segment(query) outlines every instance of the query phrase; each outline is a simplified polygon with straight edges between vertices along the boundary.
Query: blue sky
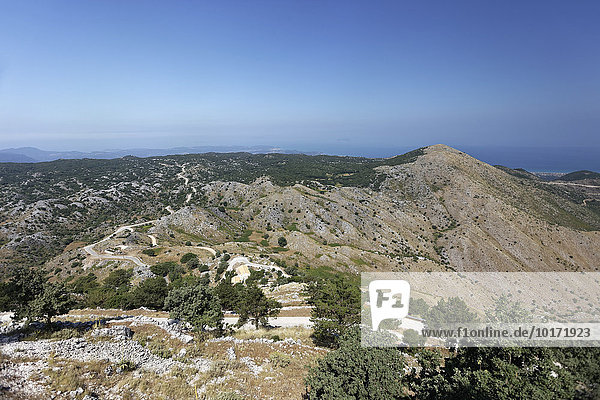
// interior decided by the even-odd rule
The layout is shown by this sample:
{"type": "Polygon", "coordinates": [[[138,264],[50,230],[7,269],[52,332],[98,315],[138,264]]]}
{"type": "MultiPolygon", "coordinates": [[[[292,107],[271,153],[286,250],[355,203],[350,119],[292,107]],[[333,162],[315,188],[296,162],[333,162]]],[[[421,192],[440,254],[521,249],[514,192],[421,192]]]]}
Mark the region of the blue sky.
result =
{"type": "Polygon", "coordinates": [[[143,0],[0,1],[0,147],[35,146],[46,149],[95,150],[110,148],[254,144],[333,152],[337,149],[411,148],[437,143],[461,146],[583,146],[595,152],[600,146],[600,1],[325,1],[155,1],[143,0]]]}

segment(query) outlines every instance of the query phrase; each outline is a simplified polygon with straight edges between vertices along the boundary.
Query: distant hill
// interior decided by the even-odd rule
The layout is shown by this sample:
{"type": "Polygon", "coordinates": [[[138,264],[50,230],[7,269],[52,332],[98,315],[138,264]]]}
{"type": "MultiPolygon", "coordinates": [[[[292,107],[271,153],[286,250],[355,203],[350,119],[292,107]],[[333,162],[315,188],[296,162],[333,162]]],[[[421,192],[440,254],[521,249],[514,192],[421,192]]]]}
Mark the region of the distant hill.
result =
{"type": "Polygon", "coordinates": [[[314,152],[303,152],[271,146],[196,146],[192,147],[180,147],[165,149],[147,149],[143,148],[133,149],[118,149],[89,152],[71,151],[49,151],[43,150],[33,147],[27,147],[3,149],[0,150],[0,162],[22,162],[24,163],[53,161],[61,159],[112,159],[121,158],[127,156],[146,157],[189,154],[207,153],[212,152],[218,153],[239,152],[244,152],[254,154],[268,154],[272,153],[291,154],[318,154],[314,152]]]}
{"type": "Polygon", "coordinates": [[[0,152],[0,162],[28,163],[35,162],[36,162],[36,160],[23,154],[14,153],[6,152],[0,152]]]}
{"type": "Polygon", "coordinates": [[[500,165],[495,165],[495,167],[507,173],[520,178],[536,180],[540,180],[540,177],[524,169],[520,168],[513,169],[500,165]]]}
{"type": "Polygon", "coordinates": [[[586,170],[580,170],[582,171],[577,171],[566,174],[557,179],[557,180],[566,181],[577,181],[589,179],[600,179],[600,173],[595,172],[586,170]]]}

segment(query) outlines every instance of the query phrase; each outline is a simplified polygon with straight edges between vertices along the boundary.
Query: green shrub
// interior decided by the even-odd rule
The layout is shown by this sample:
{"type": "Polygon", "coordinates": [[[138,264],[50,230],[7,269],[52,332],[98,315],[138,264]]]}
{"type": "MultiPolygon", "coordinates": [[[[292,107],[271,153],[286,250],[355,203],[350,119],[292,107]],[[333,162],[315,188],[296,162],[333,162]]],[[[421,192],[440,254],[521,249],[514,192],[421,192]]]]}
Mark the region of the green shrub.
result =
{"type": "Polygon", "coordinates": [[[186,253],[181,257],[180,262],[183,264],[185,264],[192,260],[198,260],[198,256],[196,254],[188,252],[189,253],[186,253]]]}
{"type": "Polygon", "coordinates": [[[270,354],[269,359],[273,366],[277,368],[284,368],[286,367],[290,364],[292,359],[291,356],[285,353],[279,352],[274,352],[270,354]]]}
{"type": "Polygon", "coordinates": [[[133,308],[145,307],[158,310],[163,309],[165,299],[168,293],[168,289],[166,281],[161,277],[159,276],[154,278],[149,278],[140,283],[138,287],[136,287],[132,294],[133,300],[133,308]]]}
{"type": "Polygon", "coordinates": [[[165,308],[169,310],[171,318],[180,319],[189,323],[199,330],[203,331],[208,327],[213,327],[219,329],[222,327],[223,315],[218,297],[214,293],[213,289],[205,285],[198,284],[193,286],[188,285],[173,289],[169,293],[165,301],[165,308]]]}
{"type": "Polygon", "coordinates": [[[156,257],[162,250],[162,248],[149,248],[151,249],[146,249],[142,251],[142,253],[151,257],[156,257]]]}
{"type": "Polygon", "coordinates": [[[356,327],[346,332],[339,341],[339,349],[331,352],[321,359],[315,367],[310,369],[305,381],[306,387],[304,399],[309,400],[319,400],[323,399],[334,400],[359,399],[370,400],[404,399],[406,393],[402,382],[404,374],[404,357],[398,348],[375,348],[361,347],[360,331],[356,327]]]}
{"type": "Polygon", "coordinates": [[[151,272],[158,276],[164,277],[171,273],[172,271],[176,271],[180,269],[181,268],[176,262],[170,261],[166,261],[168,262],[164,262],[153,265],[150,268],[151,272]]]}
{"type": "Polygon", "coordinates": [[[105,278],[103,282],[106,287],[118,290],[122,290],[128,288],[130,284],[131,279],[133,275],[133,271],[130,269],[124,270],[126,269],[118,269],[111,272],[107,278],[105,278]]]}

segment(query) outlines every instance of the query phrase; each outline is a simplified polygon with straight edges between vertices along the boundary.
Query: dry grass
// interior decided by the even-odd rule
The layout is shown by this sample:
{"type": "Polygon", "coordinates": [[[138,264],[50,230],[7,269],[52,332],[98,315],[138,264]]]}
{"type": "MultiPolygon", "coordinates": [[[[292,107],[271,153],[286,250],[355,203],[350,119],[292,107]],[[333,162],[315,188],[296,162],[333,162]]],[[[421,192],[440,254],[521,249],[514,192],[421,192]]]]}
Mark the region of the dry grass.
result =
{"type": "Polygon", "coordinates": [[[197,376],[198,372],[195,368],[175,369],[168,374],[159,375],[149,372],[140,372],[142,371],[117,373],[107,376],[105,372],[110,363],[104,361],[88,362],[79,362],[71,360],[58,360],[49,358],[49,368],[44,371],[50,378],[50,386],[53,390],[72,391],[81,388],[85,391],[77,398],[82,398],[86,394],[95,394],[103,398],[108,389],[113,393],[117,393],[124,399],[135,399],[139,398],[152,399],[170,399],[174,400],[185,399],[196,399],[195,386],[191,383],[197,376]]]}
{"type": "Polygon", "coordinates": [[[72,360],[58,360],[53,357],[49,357],[48,362],[49,368],[43,372],[50,377],[50,387],[55,390],[66,391],[72,391],[82,387],[84,394],[91,394],[96,392],[97,388],[102,387],[110,387],[115,380],[107,377],[104,371],[111,364],[106,361],[80,362],[72,360]]]}
{"type": "MultiPolygon", "coordinates": [[[[312,308],[308,307],[305,308],[284,309],[283,308],[278,315],[278,317],[310,317],[312,308]]],[[[296,304],[294,305],[303,305],[300,303],[296,304]]]]}
{"type": "Polygon", "coordinates": [[[119,390],[123,395],[124,400],[128,398],[133,399],[143,398],[151,400],[157,399],[173,400],[196,399],[196,389],[195,385],[191,383],[195,376],[195,371],[176,370],[169,374],[157,375],[152,373],[148,373],[138,376],[131,374],[127,376],[118,383],[119,390]]]}
{"type": "MultiPolygon", "coordinates": [[[[241,368],[237,369],[231,374],[226,374],[219,380],[213,383],[209,378],[205,388],[207,398],[212,399],[222,392],[233,392],[241,394],[243,399],[300,399],[304,389],[304,378],[307,372],[307,366],[312,365],[327,352],[327,350],[283,342],[265,343],[248,342],[238,343],[224,341],[222,342],[205,342],[205,355],[215,360],[228,360],[228,349],[233,348],[237,360],[244,362],[249,359],[261,369],[256,375],[245,365],[241,368]]],[[[252,339],[264,335],[264,331],[247,331],[243,333],[254,333],[253,337],[247,337],[243,339],[252,339]]],[[[309,332],[296,332],[295,337],[309,334],[309,332]]],[[[286,329],[290,332],[296,329],[286,329]]]]}
{"type": "Polygon", "coordinates": [[[150,352],[162,358],[171,358],[179,353],[180,350],[187,347],[184,343],[177,339],[173,338],[166,332],[157,326],[146,324],[147,325],[131,326],[130,327],[134,333],[133,339],[139,342],[142,346],[147,347],[150,352]]]}
{"type": "Polygon", "coordinates": [[[311,346],[313,345],[311,337],[313,332],[311,328],[297,327],[289,327],[287,328],[281,328],[250,330],[238,330],[232,335],[236,338],[245,340],[250,339],[264,338],[265,339],[282,340],[289,338],[296,340],[300,340],[303,344],[311,346]]]}
{"type": "Polygon", "coordinates": [[[84,309],[78,309],[72,310],[63,317],[78,317],[82,320],[89,320],[89,315],[102,318],[112,318],[126,316],[143,316],[157,318],[168,318],[169,316],[168,312],[142,309],[137,309],[124,311],[119,309],[93,309],[88,308],[84,309]]]}

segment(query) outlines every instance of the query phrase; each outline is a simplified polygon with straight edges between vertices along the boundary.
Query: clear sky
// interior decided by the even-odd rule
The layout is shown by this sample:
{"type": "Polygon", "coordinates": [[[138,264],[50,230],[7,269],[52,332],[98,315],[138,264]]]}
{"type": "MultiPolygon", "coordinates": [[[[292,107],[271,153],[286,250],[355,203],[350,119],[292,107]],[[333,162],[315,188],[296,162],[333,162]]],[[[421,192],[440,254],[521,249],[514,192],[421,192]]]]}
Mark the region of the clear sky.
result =
{"type": "Polygon", "coordinates": [[[282,0],[204,1],[88,0],[56,1],[0,0],[0,147],[34,146],[46,149],[95,150],[110,148],[253,144],[321,151],[339,146],[357,148],[415,147],[437,143],[477,146],[600,146],[600,1],[526,1],[372,1],[282,0]]]}

